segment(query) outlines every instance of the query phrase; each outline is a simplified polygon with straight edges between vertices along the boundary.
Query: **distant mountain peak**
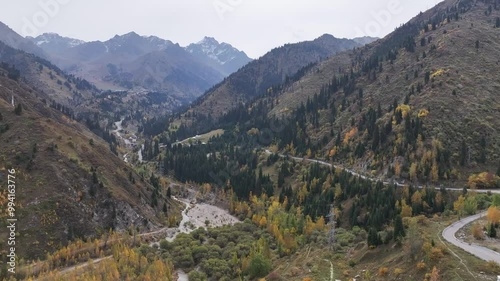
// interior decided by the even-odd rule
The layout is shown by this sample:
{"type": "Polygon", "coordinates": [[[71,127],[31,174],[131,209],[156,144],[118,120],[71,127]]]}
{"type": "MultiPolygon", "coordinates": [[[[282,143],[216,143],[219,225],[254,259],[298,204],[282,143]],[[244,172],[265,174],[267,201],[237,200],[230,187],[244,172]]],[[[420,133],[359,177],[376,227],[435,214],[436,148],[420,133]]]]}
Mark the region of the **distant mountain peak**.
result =
{"type": "Polygon", "coordinates": [[[353,38],[352,40],[362,45],[370,44],[371,43],[380,39],[381,38],[376,37],[364,36],[365,37],[361,37],[353,38]]]}
{"type": "Polygon", "coordinates": [[[206,36],[204,38],[197,43],[195,43],[199,45],[206,44],[219,45],[219,43],[214,37],[210,37],[206,36]]]}
{"type": "Polygon", "coordinates": [[[48,32],[50,33],[44,33],[34,38],[30,37],[27,38],[37,45],[37,46],[41,46],[49,44],[52,45],[58,45],[59,48],[69,48],[77,46],[86,43],[85,41],[77,39],[62,36],[56,33],[48,32]]]}
{"type": "Polygon", "coordinates": [[[207,62],[209,64],[213,65],[218,68],[222,68],[222,71],[227,75],[237,70],[242,66],[251,61],[251,59],[243,52],[235,48],[228,43],[220,42],[214,38],[206,36],[199,42],[191,44],[185,48],[188,52],[200,58],[204,58],[207,62]]]}
{"type": "Polygon", "coordinates": [[[121,37],[128,38],[133,37],[144,37],[142,36],[141,36],[135,32],[134,31],[130,31],[132,32],[129,32],[118,37],[121,37]]]}
{"type": "Polygon", "coordinates": [[[46,55],[42,49],[32,42],[27,38],[25,38],[18,34],[7,25],[1,22],[0,23],[0,40],[7,45],[13,47],[13,48],[22,50],[26,52],[34,54],[41,57],[46,58],[46,55]]]}
{"type": "Polygon", "coordinates": [[[318,39],[336,39],[336,37],[330,34],[326,33],[317,38],[318,39]]]}

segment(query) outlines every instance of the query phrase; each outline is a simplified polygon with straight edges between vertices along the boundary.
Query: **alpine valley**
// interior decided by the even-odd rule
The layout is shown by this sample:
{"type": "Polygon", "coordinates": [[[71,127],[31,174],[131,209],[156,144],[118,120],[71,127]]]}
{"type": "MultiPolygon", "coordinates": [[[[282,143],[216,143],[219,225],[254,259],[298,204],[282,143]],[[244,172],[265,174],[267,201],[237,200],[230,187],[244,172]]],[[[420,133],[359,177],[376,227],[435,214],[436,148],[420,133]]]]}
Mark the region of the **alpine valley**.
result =
{"type": "Polygon", "coordinates": [[[50,33],[25,38],[0,22],[0,239],[2,246],[14,241],[14,251],[6,246],[2,248],[1,280],[426,280],[496,280],[500,274],[500,86],[500,0],[445,0],[428,10],[424,10],[383,38],[368,37],[345,39],[326,34],[312,40],[278,46],[255,60],[229,44],[209,37],[185,46],[154,36],[143,36],[132,32],[103,41],[87,42],[50,33]],[[9,232],[8,221],[16,218],[16,232],[9,232]]]}

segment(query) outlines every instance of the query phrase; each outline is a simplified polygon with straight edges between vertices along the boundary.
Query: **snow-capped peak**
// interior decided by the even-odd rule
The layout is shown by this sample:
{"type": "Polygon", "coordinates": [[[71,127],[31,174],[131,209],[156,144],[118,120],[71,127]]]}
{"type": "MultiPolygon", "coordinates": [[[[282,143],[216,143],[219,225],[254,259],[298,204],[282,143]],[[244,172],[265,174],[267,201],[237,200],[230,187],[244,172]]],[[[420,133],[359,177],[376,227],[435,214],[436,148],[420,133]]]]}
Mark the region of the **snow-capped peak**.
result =
{"type": "Polygon", "coordinates": [[[85,41],[77,39],[65,37],[59,35],[55,33],[45,33],[35,38],[27,38],[33,41],[32,42],[39,46],[48,45],[50,45],[62,47],[64,46],[70,48],[80,45],[85,43],[85,41]]]}
{"type": "Polygon", "coordinates": [[[211,37],[205,37],[197,43],[192,44],[186,47],[186,50],[191,53],[197,55],[202,55],[206,56],[220,65],[224,65],[238,58],[245,60],[251,60],[244,53],[238,50],[229,44],[223,42],[219,43],[215,38],[211,37]]]}
{"type": "Polygon", "coordinates": [[[195,44],[200,45],[219,45],[219,43],[216,39],[212,37],[207,37],[207,36],[202,39],[202,40],[195,44]]]}

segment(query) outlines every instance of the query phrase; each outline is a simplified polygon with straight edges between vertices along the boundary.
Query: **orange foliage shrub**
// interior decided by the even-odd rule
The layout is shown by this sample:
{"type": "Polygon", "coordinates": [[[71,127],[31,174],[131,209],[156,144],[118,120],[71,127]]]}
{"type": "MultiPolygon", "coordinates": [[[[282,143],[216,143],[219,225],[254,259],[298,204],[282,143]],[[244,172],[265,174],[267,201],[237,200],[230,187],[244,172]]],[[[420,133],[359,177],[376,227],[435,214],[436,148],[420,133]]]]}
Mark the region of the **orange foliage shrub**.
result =
{"type": "Polygon", "coordinates": [[[423,262],[418,262],[417,265],[417,269],[422,270],[426,268],[426,264],[423,262]]]}
{"type": "Polygon", "coordinates": [[[475,239],[479,240],[483,240],[485,237],[483,230],[481,225],[477,223],[474,223],[472,227],[472,234],[475,239]]]}
{"type": "Polygon", "coordinates": [[[500,223],[500,210],[496,207],[495,206],[491,206],[488,210],[487,216],[488,220],[491,224],[496,224],[500,223]]]}
{"type": "Polygon", "coordinates": [[[468,180],[468,187],[472,189],[485,189],[500,188],[499,183],[500,185],[500,177],[491,173],[487,172],[483,172],[483,173],[471,175],[468,180]]]}
{"type": "Polygon", "coordinates": [[[390,270],[386,267],[381,267],[383,268],[380,268],[378,272],[379,276],[386,276],[389,271],[390,270]]]}
{"type": "Polygon", "coordinates": [[[347,145],[348,144],[350,139],[354,137],[358,132],[358,131],[357,127],[356,127],[352,129],[347,133],[346,134],[344,138],[344,142],[343,140],[344,145],[347,145]]]}

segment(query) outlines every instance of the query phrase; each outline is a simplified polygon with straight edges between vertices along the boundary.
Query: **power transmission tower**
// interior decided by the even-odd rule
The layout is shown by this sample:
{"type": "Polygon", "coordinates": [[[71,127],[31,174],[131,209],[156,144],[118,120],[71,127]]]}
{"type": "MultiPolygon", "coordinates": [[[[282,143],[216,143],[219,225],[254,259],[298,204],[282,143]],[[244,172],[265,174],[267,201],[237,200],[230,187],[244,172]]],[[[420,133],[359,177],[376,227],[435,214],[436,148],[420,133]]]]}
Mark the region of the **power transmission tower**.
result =
{"type": "Polygon", "coordinates": [[[331,249],[333,249],[335,242],[335,220],[334,203],[333,205],[332,203],[330,212],[327,217],[329,218],[328,227],[329,225],[329,244],[331,249]]]}

